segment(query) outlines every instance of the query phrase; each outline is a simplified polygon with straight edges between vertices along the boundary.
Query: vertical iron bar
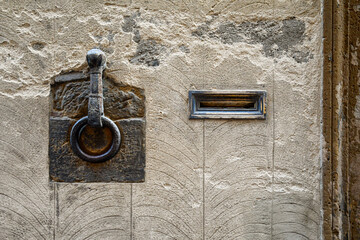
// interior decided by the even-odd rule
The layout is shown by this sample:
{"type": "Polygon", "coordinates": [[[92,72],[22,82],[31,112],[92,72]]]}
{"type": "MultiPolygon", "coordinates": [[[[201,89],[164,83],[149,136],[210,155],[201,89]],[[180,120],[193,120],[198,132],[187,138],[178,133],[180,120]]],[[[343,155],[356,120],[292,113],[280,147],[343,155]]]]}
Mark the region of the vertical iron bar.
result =
{"type": "Polygon", "coordinates": [[[102,76],[102,72],[106,66],[106,59],[105,55],[101,50],[97,49],[93,49],[88,52],[86,57],[88,64],[90,68],[90,92],[88,104],[88,125],[95,127],[102,127],[101,117],[104,113],[103,106],[103,95],[102,76]]]}

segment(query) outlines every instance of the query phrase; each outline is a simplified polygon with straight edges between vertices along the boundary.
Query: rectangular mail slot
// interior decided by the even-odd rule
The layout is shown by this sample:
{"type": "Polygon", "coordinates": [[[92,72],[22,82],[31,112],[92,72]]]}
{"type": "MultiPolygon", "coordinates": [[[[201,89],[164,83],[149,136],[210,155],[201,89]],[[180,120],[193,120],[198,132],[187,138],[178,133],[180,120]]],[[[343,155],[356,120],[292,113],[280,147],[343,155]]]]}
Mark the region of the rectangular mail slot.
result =
{"type": "Polygon", "coordinates": [[[190,119],[205,119],[209,118],[218,119],[266,119],[266,91],[252,90],[191,90],[189,93],[190,119]]]}

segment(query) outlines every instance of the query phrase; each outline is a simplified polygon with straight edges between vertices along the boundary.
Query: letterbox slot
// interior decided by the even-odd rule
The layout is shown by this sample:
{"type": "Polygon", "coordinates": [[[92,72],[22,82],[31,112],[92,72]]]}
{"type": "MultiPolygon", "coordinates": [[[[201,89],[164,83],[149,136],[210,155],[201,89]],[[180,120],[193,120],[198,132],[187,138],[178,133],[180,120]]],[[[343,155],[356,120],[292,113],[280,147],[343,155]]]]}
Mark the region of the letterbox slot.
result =
{"type": "Polygon", "coordinates": [[[193,90],[189,92],[190,114],[191,119],[217,118],[250,119],[266,119],[266,110],[265,106],[266,98],[266,91],[248,90],[219,91],[219,90],[214,91],[210,90],[193,90]]]}

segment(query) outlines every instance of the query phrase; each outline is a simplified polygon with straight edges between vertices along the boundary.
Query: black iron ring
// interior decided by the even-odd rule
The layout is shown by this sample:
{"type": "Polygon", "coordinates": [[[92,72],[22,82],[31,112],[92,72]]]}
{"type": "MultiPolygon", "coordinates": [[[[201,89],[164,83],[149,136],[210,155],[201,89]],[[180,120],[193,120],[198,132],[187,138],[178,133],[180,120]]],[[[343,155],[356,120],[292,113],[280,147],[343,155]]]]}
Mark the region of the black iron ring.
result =
{"type": "Polygon", "coordinates": [[[112,140],[112,144],[109,150],[102,154],[93,156],[86,153],[82,150],[79,144],[79,140],[81,131],[88,123],[88,116],[85,116],[77,121],[72,128],[70,135],[70,141],[71,147],[74,153],[82,159],[86,161],[94,163],[98,163],[103,162],[111,158],[116,155],[119,150],[121,141],[121,135],[119,130],[116,124],[110,119],[104,116],[101,117],[102,122],[104,127],[108,127],[110,129],[113,136],[112,140]]]}

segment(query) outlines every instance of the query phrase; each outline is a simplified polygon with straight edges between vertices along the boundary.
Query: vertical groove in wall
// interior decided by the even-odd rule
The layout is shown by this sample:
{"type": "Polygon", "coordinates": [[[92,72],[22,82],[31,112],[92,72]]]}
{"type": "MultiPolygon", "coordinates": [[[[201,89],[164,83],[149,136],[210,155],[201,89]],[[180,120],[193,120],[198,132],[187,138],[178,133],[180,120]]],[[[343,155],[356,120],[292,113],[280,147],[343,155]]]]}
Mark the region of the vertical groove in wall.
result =
{"type": "Polygon", "coordinates": [[[349,127],[350,119],[349,110],[350,98],[349,100],[350,92],[350,45],[349,46],[350,38],[350,31],[349,33],[351,23],[349,9],[351,0],[345,2],[343,11],[345,16],[344,29],[345,32],[344,37],[344,50],[346,54],[345,65],[345,77],[348,78],[342,80],[346,86],[344,88],[344,97],[342,101],[344,105],[345,118],[344,122],[345,122],[343,142],[344,142],[344,149],[342,153],[344,157],[344,161],[345,165],[342,170],[344,174],[343,180],[345,184],[340,186],[345,186],[342,190],[343,202],[344,207],[342,213],[343,221],[342,219],[344,229],[343,230],[345,234],[345,238],[349,239],[351,235],[350,228],[350,222],[349,215],[350,211],[349,198],[349,181],[350,173],[349,168],[350,164],[349,153],[349,127]]]}
{"type": "MultiPolygon", "coordinates": [[[[54,203],[53,218],[53,239],[55,240],[56,238],[56,233],[58,222],[58,210],[57,212],[58,206],[57,208],[58,204],[57,187],[57,183],[49,183],[52,184],[53,190],[53,199],[54,203]]],[[[56,34],[57,32],[57,25],[56,18],[54,18],[53,21],[53,43],[56,44],[57,42],[56,34]]],[[[53,48],[52,53],[53,57],[52,59],[56,60],[56,52],[55,48],[53,48]]],[[[57,0],[55,0],[54,3],[53,7],[53,11],[55,11],[57,6],[57,0]]],[[[49,106],[52,106],[50,105],[51,97],[49,97],[49,98],[49,106]]],[[[50,181],[50,177],[49,175],[49,179],[50,181]]]]}
{"type": "MultiPolygon", "coordinates": [[[[274,194],[273,190],[274,186],[274,177],[275,171],[274,173],[275,167],[275,157],[274,159],[275,153],[275,68],[276,66],[275,61],[275,57],[273,61],[272,80],[272,142],[272,154],[271,165],[272,163],[271,170],[272,174],[271,179],[271,203],[270,226],[270,235],[272,240],[273,238],[273,219],[274,209],[273,205],[274,203],[274,194]]],[[[273,7],[272,12],[273,17],[275,17],[275,0],[273,0],[272,3],[273,7]]],[[[275,44],[275,40],[274,43],[272,44],[275,44]]]]}
{"type": "Polygon", "coordinates": [[[54,212],[53,219],[53,238],[54,240],[58,238],[56,238],[56,234],[57,228],[59,223],[58,222],[59,209],[58,196],[58,184],[56,183],[51,183],[53,186],[53,193],[54,209],[53,214],[54,212]]]}
{"type": "Polygon", "coordinates": [[[332,120],[332,76],[333,42],[332,38],[333,34],[332,32],[333,20],[333,1],[324,1],[323,10],[323,91],[322,98],[323,104],[323,114],[322,118],[323,124],[323,142],[322,169],[323,173],[322,182],[323,191],[322,195],[323,207],[323,235],[324,239],[332,239],[332,228],[333,223],[332,216],[333,197],[332,184],[332,125],[333,127],[332,120]]]}
{"type": "Polygon", "coordinates": [[[52,185],[53,193],[53,214],[54,212],[53,217],[52,226],[53,230],[52,228],[53,232],[53,240],[57,239],[56,238],[55,226],[56,226],[55,222],[56,220],[55,211],[56,207],[55,194],[55,183],[49,183],[52,185]]]}
{"type": "Polygon", "coordinates": [[[271,192],[272,190],[271,197],[271,238],[273,238],[273,209],[274,195],[273,191],[275,168],[275,157],[274,159],[275,153],[275,93],[274,89],[275,87],[274,72],[273,74],[273,86],[272,97],[273,101],[272,102],[273,106],[272,109],[273,113],[272,126],[273,124],[272,131],[272,136],[273,134],[272,142],[273,140],[272,147],[272,164],[271,169],[272,173],[271,184],[271,192]]]}
{"type": "Polygon", "coordinates": [[[273,201],[274,195],[273,191],[275,168],[275,157],[274,159],[275,153],[275,89],[275,76],[274,69],[272,75],[273,80],[272,85],[273,85],[272,94],[272,113],[272,138],[272,154],[271,165],[272,163],[271,170],[272,174],[271,181],[271,205],[271,238],[273,238],[273,201]]]}
{"type": "Polygon", "coordinates": [[[334,211],[333,213],[334,200],[333,195],[334,197],[333,174],[334,171],[333,166],[333,115],[334,109],[332,108],[333,104],[333,71],[334,51],[334,47],[333,38],[334,34],[333,30],[334,24],[334,1],[335,0],[331,1],[331,27],[330,31],[331,37],[331,54],[330,58],[331,60],[330,69],[331,73],[329,81],[330,81],[330,134],[330,140],[329,138],[330,144],[330,184],[331,190],[330,188],[331,206],[331,239],[333,239],[333,235],[332,231],[334,228],[334,219],[333,221],[334,211]]]}
{"type": "Polygon", "coordinates": [[[132,240],[133,238],[133,185],[131,182],[130,187],[130,239],[132,240]]]}
{"type": "MultiPolygon", "coordinates": [[[[54,208],[53,215],[54,213],[53,230],[53,236],[54,240],[56,240],[56,233],[58,222],[58,213],[57,209],[58,204],[57,187],[57,183],[49,183],[53,185],[53,189],[54,197],[53,202],[54,200],[54,208]]],[[[57,31],[57,25],[56,18],[54,18],[53,21],[53,30],[54,28],[53,35],[53,43],[55,44],[57,43],[57,39],[56,35],[57,31]]],[[[56,58],[56,50],[54,47],[52,51],[54,62],[56,58]]],[[[54,3],[53,7],[53,11],[55,11],[57,6],[57,0],[55,0],[54,3]]],[[[52,106],[50,105],[51,97],[49,97],[49,98],[49,106],[52,106]]],[[[50,177],[49,175],[49,179],[50,181],[50,177]]],[[[55,63],[51,64],[54,65],[54,64],[55,63]]]]}
{"type": "Polygon", "coordinates": [[[203,154],[203,183],[202,181],[203,188],[202,186],[203,192],[203,219],[202,217],[203,223],[203,239],[205,240],[205,171],[206,167],[205,160],[205,120],[203,120],[203,150],[202,148],[203,154]]]}
{"type": "MultiPolygon", "coordinates": [[[[320,144],[320,150],[319,148],[320,154],[319,152],[320,157],[319,162],[320,160],[320,179],[319,183],[320,195],[320,200],[321,212],[320,210],[321,215],[319,229],[319,239],[322,240],[324,239],[323,233],[324,217],[324,213],[323,208],[324,204],[323,197],[323,158],[324,138],[323,133],[324,123],[322,120],[320,123],[320,140],[319,138],[320,144]]],[[[324,106],[323,102],[324,88],[323,89],[324,81],[324,36],[324,4],[325,6],[324,0],[321,0],[321,18],[322,34],[322,38],[321,49],[320,54],[322,54],[322,57],[323,61],[321,65],[321,72],[320,93],[320,119],[324,119],[324,106]]]]}
{"type": "MultiPolygon", "coordinates": [[[[203,206],[202,213],[202,228],[203,234],[202,236],[203,240],[205,240],[206,233],[205,228],[206,222],[205,224],[206,214],[205,209],[206,211],[205,204],[205,186],[206,188],[205,181],[205,172],[206,168],[205,159],[206,154],[205,153],[205,120],[202,121],[203,125],[203,147],[202,151],[203,151],[202,155],[203,159],[203,174],[202,178],[203,178],[202,184],[203,196],[202,202],[203,206]]],[[[207,59],[207,56],[202,54],[203,55],[202,62],[202,82],[205,83],[205,59],[207,59]]],[[[202,88],[205,89],[205,85],[203,84],[202,88]]],[[[204,21],[206,19],[205,17],[204,21]]]]}

